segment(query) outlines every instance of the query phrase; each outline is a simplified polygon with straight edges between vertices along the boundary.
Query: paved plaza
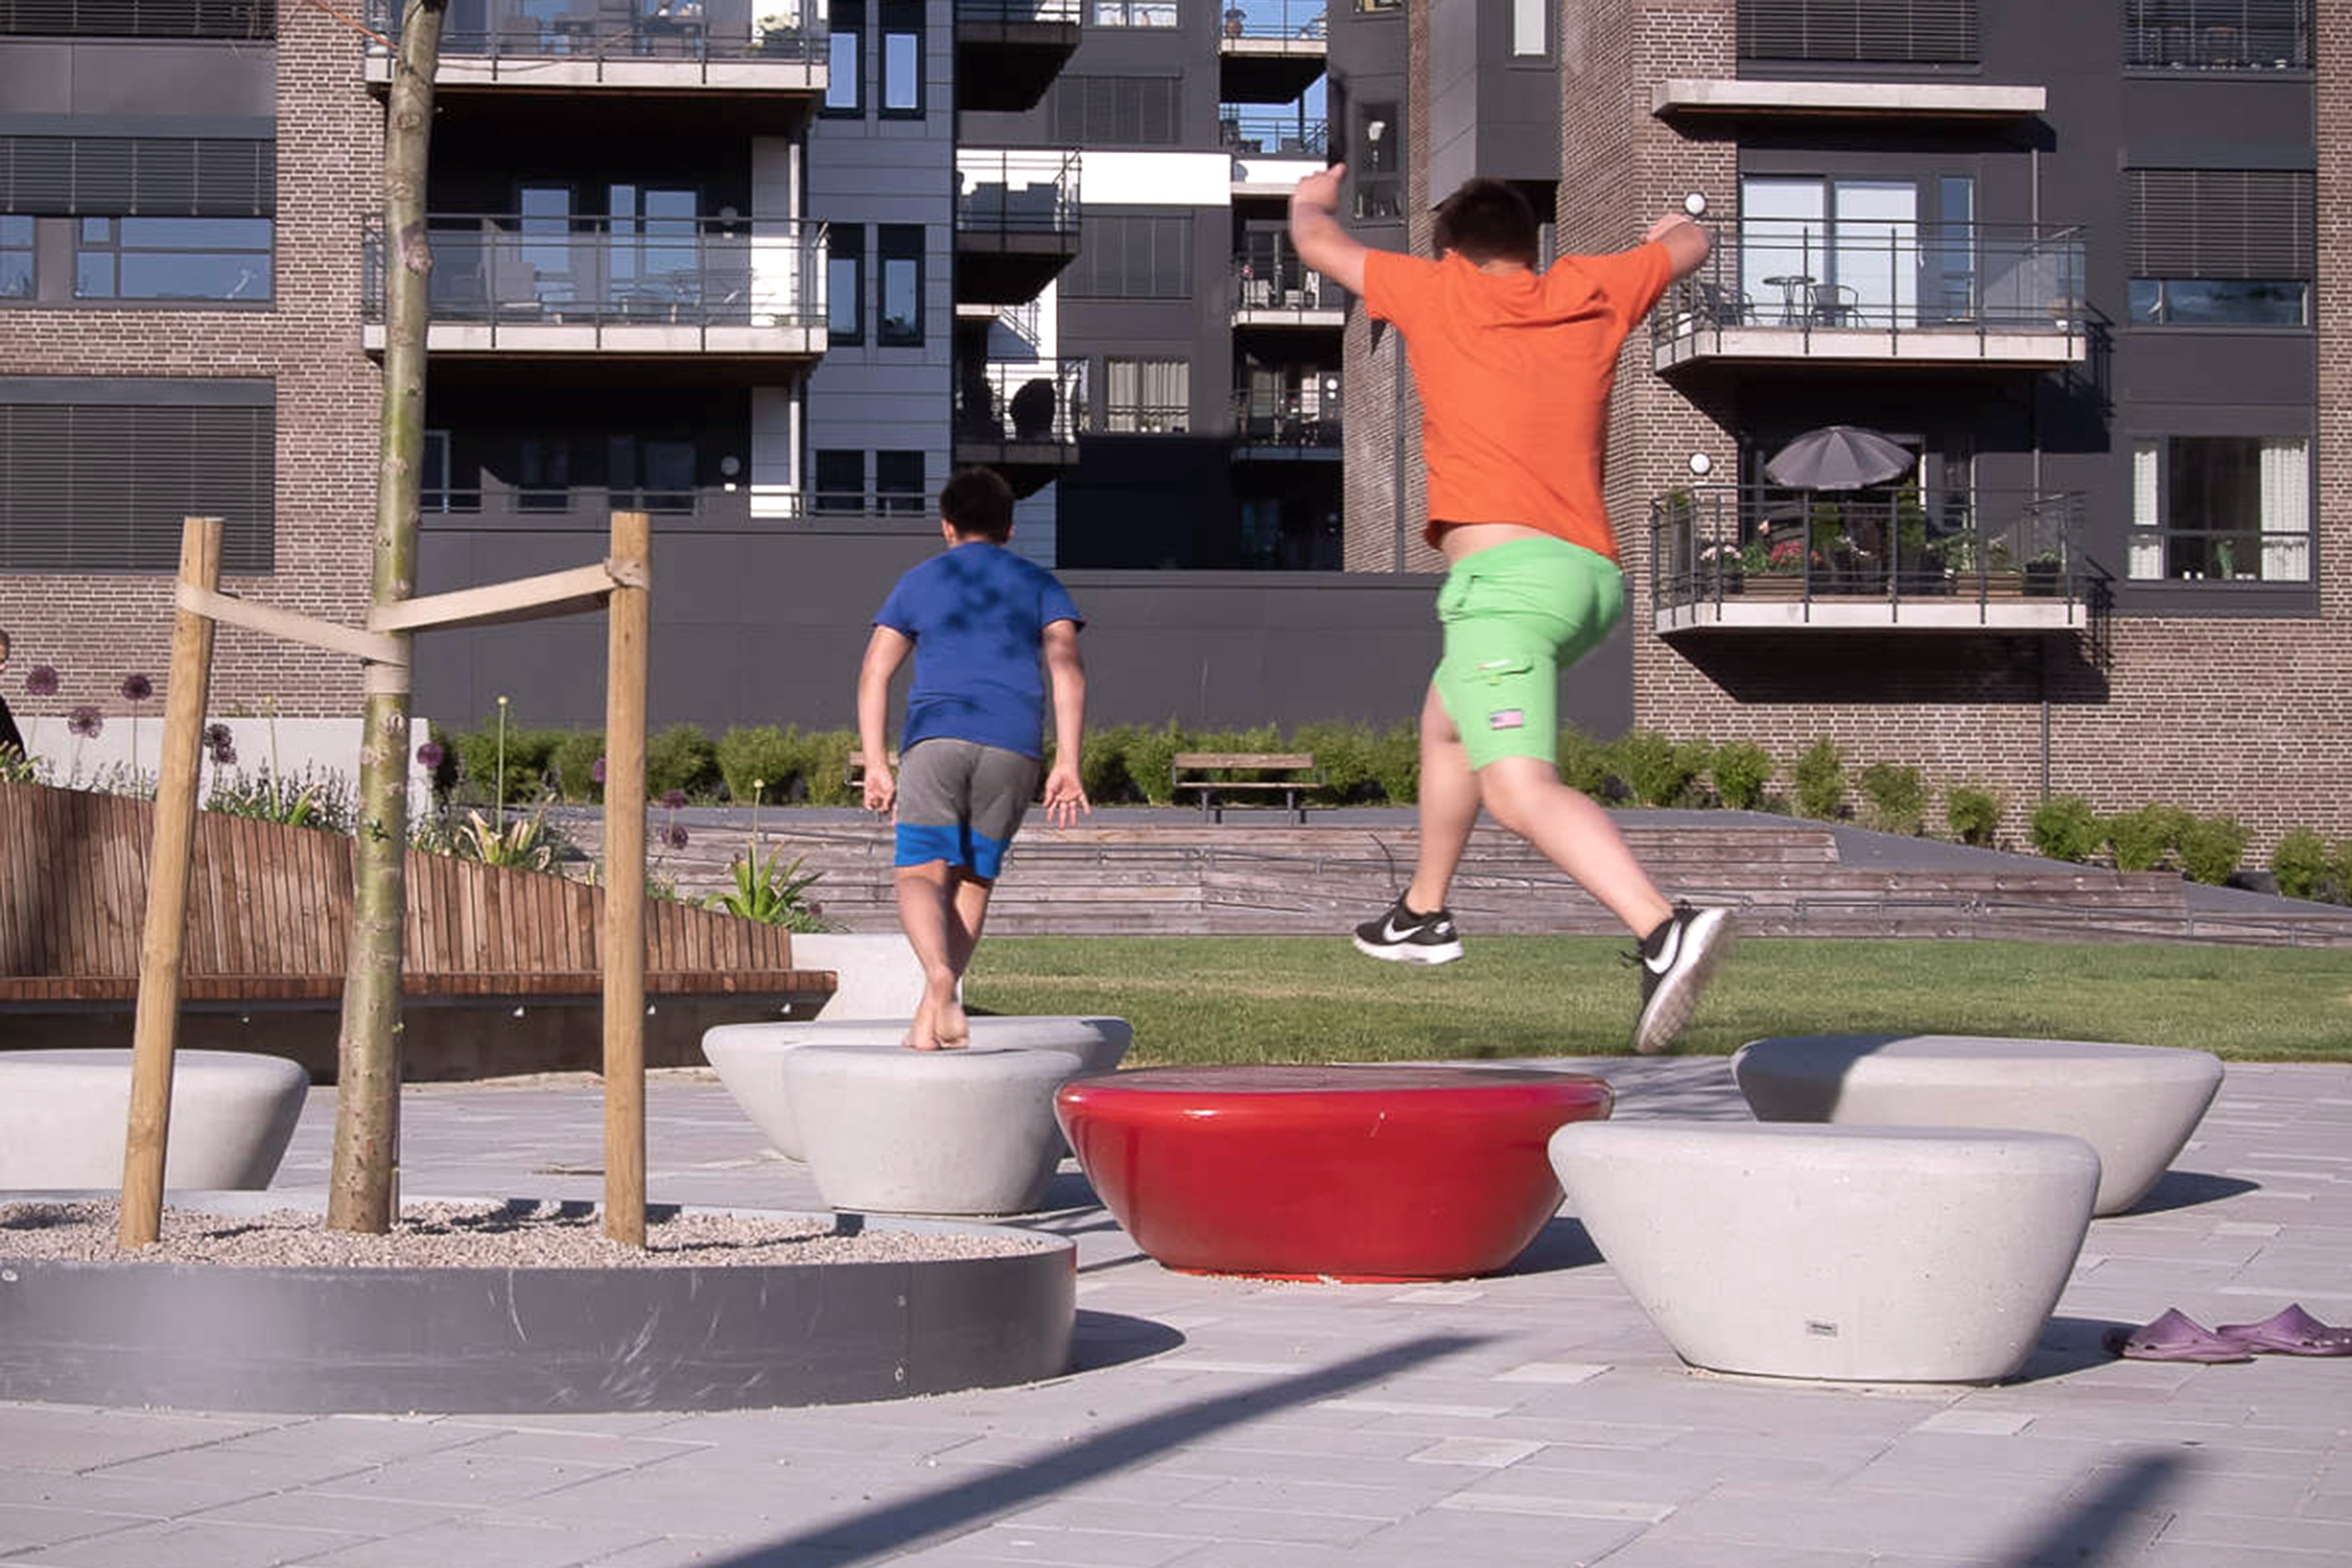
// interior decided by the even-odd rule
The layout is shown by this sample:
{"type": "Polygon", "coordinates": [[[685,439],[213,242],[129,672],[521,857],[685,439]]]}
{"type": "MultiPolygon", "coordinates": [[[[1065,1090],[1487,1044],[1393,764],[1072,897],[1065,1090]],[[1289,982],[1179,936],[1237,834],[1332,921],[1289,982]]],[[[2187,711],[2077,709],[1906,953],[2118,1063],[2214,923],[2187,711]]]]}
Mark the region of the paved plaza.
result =
{"type": "MultiPolygon", "coordinates": [[[[1071,1565],[1074,1568],[1934,1568],[2122,1563],[2146,1568],[2312,1568],[2352,1561],[2352,1360],[2273,1358],[2214,1367],[2113,1360],[2098,1348],[2102,1330],[2179,1307],[2204,1323],[2260,1320],[2293,1300],[2331,1323],[2352,1321],[2352,1066],[2235,1066],[2194,1141],[2137,1213],[2095,1222],[2070,1287],[2024,1375],[1996,1389],[1814,1386],[1696,1374],[1678,1364],[1570,1216],[1558,1217],[1508,1275],[1430,1287],[1303,1285],[1172,1275],[1139,1255],[1067,1164],[1039,1222],[1079,1244],[1079,1370],[1052,1384],[880,1404],[711,1415],[291,1418],[0,1403],[0,1563],[55,1568],[822,1568],[851,1563],[1071,1565]]],[[[405,1101],[404,1155],[410,1196],[600,1196],[601,1102],[592,1081],[414,1087],[405,1101]]],[[[649,1091],[650,1195],[659,1201],[820,1207],[804,1172],[768,1151],[718,1083],[686,1072],[658,1075],[649,1091]]],[[[1563,1062],[1610,1078],[1623,1117],[1746,1115],[1722,1058],[1563,1062]]],[[[332,1091],[314,1090],[278,1185],[317,1190],[327,1179],[332,1091]]]]}

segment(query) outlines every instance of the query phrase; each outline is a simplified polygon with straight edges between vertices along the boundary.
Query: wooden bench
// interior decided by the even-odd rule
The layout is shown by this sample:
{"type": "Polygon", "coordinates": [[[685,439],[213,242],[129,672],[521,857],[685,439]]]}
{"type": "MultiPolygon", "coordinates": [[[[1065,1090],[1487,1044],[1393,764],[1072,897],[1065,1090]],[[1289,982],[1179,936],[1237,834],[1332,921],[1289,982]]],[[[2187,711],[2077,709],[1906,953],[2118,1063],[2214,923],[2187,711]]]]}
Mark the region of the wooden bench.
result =
{"type": "MultiPolygon", "coordinates": [[[[844,771],[844,781],[850,790],[862,797],[866,775],[866,766],[862,754],[852,753],[845,763],[844,771]]],[[[888,763],[895,775],[899,764],[899,752],[894,748],[888,753],[888,763]]]]}
{"type": "Polygon", "coordinates": [[[1218,798],[1227,791],[1281,795],[1283,808],[1297,823],[1306,821],[1302,795],[1325,783],[1311,753],[1253,752],[1178,752],[1171,760],[1171,781],[1175,793],[1196,792],[1204,816],[1220,822],[1225,803],[1218,798]],[[1237,770],[1283,774],[1274,779],[1237,779],[1220,776],[1237,770]]]}

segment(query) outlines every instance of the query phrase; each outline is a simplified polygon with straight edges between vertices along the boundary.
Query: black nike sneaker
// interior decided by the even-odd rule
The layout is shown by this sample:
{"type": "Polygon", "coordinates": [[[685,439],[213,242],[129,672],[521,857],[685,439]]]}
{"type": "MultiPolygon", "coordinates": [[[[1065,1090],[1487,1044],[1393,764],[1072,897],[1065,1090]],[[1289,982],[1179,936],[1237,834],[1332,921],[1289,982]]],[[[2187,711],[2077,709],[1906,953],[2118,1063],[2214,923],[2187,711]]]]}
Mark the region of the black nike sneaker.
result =
{"type": "Polygon", "coordinates": [[[1358,950],[1375,958],[1435,966],[1461,958],[1464,951],[1454,918],[1446,909],[1424,914],[1409,911],[1402,895],[1380,916],[1355,927],[1353,942],[1358,950]]]}
{"type": "Polygon", "coordinates": [[[1633,1035],[1633,1049],[1642,1054],[1665,1051],[1681,1033],[1696,1007],[1700,993],[1730,944],[1731,926],[1729,912],[1719,909],[1696,910],[1687,904],[1677,904],[1672,917],[1644,941],[1632,958],[1640,963],[1643,1002],[1633,1035]]]}

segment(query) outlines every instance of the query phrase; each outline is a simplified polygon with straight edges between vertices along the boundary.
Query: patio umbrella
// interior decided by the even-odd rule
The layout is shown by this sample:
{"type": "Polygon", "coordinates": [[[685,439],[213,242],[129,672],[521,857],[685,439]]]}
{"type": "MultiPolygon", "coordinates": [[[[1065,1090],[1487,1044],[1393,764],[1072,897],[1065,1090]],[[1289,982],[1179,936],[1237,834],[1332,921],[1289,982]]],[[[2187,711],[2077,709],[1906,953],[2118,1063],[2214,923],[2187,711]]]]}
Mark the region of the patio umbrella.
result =
{"type": "Polygon", "coordinates": [[[1881,433],[1839,423],[1817,429],[1797,436],[1766,463],[1765,474],[1772,483],[1790,489],[1837,491],[1853,490],[1890,481],[1908,471],[1916,460],[1913,452],[1881,433]]]}

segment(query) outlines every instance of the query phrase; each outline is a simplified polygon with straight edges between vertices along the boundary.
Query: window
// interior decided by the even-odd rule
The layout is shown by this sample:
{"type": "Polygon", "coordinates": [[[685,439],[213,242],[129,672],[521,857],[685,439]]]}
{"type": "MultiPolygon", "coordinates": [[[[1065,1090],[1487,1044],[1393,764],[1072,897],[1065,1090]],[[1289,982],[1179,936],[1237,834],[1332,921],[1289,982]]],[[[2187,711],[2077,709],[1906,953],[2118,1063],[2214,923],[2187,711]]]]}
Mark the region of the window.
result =
{"type": "Polygon", "coordinates": [[[862,512],[866,506],[864,451],[856,450],[820,450],[813,453],[812,507],[818,512],[850,513],[862,512]]]}
{"type": "Polygon", "coordinates": [[[1053,140],[1067,146],[1089,147],[1121,145],[1156,146],[1177,145],[1181,139],[1180,80],[1175,77],[1075,75],[1059,78],[1049,92],[1048,119],[1053,140]]]}
{"type": "Polygon", "coordinates": [[[923,304],[923,228],[912,225],[882,225],[877,227],[880,293],[876,342],[883,346],[919,346],[924,342],[923,304]]]}
{"type": "Polygon", "coordinates": [[[276,37],[276,6],[269,0],[140,0],[135,4],[60,0],[21,0],[13,6],[0,6],[0,36],[92,37],[113,39],[203,39],[266,40],[276,37]]]}
{"type": "Polygon", "coordinates": [[[607,485],[612,506],[655,513],[691,514],[697,506],[696,450],[691,440],[615,436],[609,439],[607,485]]]}
{"type": "Polygon", "coordinates": [[[2125,175],[2131,210],[2128,308],[2131,320],[2143,325],[2245,327],[2303,327],[2310,325],[2310,285],[2316,264],[2315,175],[2306,170],[2133,169],[2125,175]]]}
{"type": "Polygon", "coordinates": [[[1512,0],[1510,51],[1513,56],[1521,58],[1545,56],[1548,53],[1547,31],[1547,15],[1551,0],[1512,0]]]}
{"type": "Polygon", "coordinates": [[[701,198],[698,189],[615,183],[608,187],[607,205],[612,238],[606,274],[612,298],[621,309],[664,312],[702,297],[701,198]]]}
{"type": "Polygon", "coordinates": [[[1354,0],[1355,9],[1360,14],[1399,14],[1404,10],[1405,0],[1354,0]]]}
{"type": "Polygon", "coordinates": [[[1740,288],[1763,325],[1873,327],[1933,325],[1996,316],[2011,322],[2049,325],[2048,302],[2067,292],[2077,274],[2064,247],[2043,244],[2023,230],[1989,235],[1974,224],[1974,180],[1963,176],[1915,180],[1754,176],[1741,180],[1739,250],[1740,288]]]}
{"type": "Polygon", "coordinates": [[[1080,252],[1063,277],[1063,293],[1070,297],[1183,298],[1190,295],[1191,215],[1088,214],[1083,222],[1080,252]]]}
{"type": "Polygon", "coordinates": [[[831,0],[828,43],[828,73],[822,112],[829,115],[855,116],[863,113],[863,79],[865,0],[831,0]]]}
{"type": "Polygon", "coordinates": [[[1091,19],[1094,25],[1111,27],[1174,27],[1178,25],[1178,0],[1094,0],[1091,19]]]}
{"type": "Polygon", "coordinates": [[[96,300],[202,301],[264,305],[271,299],[272,219],[84,217],[76,224],[75,298],[96,300]]]}
{"type": "Polygon", "coordinates": [[[916,117],[923,113],[924,20],[922,0],[882,0],[881,10],[882,39],[882,89],[879,109],[885,116],[916,117]]]}
{"type": "Polygon", "coordinates": [[[569,510],[569,445],[563,438],[526,436],[519,442],[515,484],[515,505],[517,512],[564,512],[569,510]]]}
{"type": "Polygon", "coordinates": [[[1113,433],[1182,434],[1189,431],[1189,361],[1179,359],[1135,359],[1106,358],[1105,430],[1113,433]]]}
{"type": "Polygon", "coordinates": [[[2312,0],[2124,0],[2125,63],[2133,68],[2165,70],[2266,70],[2309,69],[2312,65],[2312,0]]]}
{"type": "Polygon", "coordinates": [[[0,379],[0,569],[15,571],[171,573],[178,565],[183,516],[215,514],[225,518],[222,565],[230,574],[265,574],[274,570],[274,394],[268,382],[183,379],[87,384],[51,378],[0,379]],[[144,399],[131,404],[95,401],[115,394],[144,399]]]}
{"type": "Polygon", "coordinates": [[[918,451],[878,451],[874,456],[878,512],[896,515],[920,515],[925,509],[925,454],[918,451]]]}
{"type": "Polygon", "coordinates": [[[2135,579],[2160,580],[2309,582],[2312,516],[2309,439],[2305,436],[2175,436],[2137,440],[2132,444],[2133,525],[2128,546],[2128,576],[2135,579]]]}
{"type": "Polygon", "coordinates": [[[35,225],[32,216],[0,214],[0,299],[28,299],[34,296],[35,225]]]}
{"type": "Polygon", "coordinates": [[[1401,171],[1404,141],[1395,102],[1367,103],[1353,108],[1352,145],[1361,165],[1354,170],[1355,217],[1367,221],[1402,221],[1404,182],[1401,171]]]}
{"type": "Polygon", "coordinates": [[[834,344],[855,344],[863,342],[865,226],[834,223],[829,227],[827,284],[829,341],[834,344]]]}
{"type": "Polygon", "coordinates": [[[1977,0],[1738,0],[1738,53],[1741,59],[1809,61],[1858,61],[1927,64],[1973,63],[1979,58],[1977,0]]]}
{"type": "Polygon", "coordinates": [[[447,513],[455,510],[451,486],[451,433],[446,429],[429,429],[423,432],[420,471],[420,511],[426,513],[447,513]]]}

